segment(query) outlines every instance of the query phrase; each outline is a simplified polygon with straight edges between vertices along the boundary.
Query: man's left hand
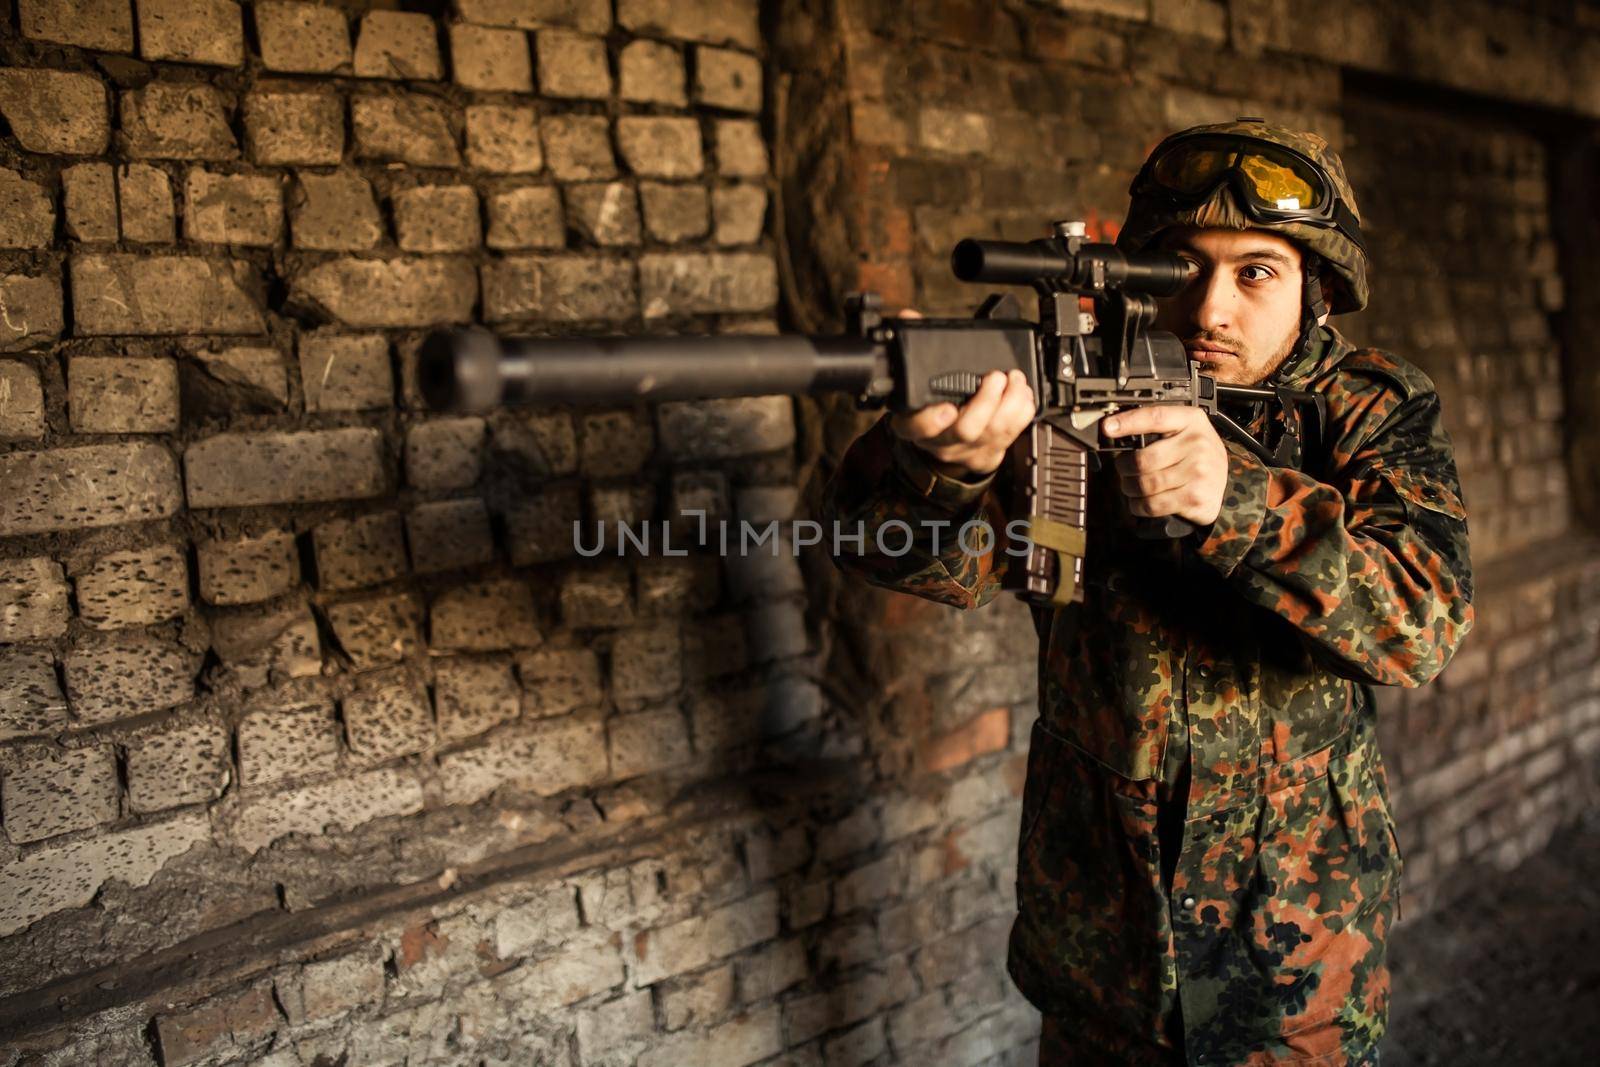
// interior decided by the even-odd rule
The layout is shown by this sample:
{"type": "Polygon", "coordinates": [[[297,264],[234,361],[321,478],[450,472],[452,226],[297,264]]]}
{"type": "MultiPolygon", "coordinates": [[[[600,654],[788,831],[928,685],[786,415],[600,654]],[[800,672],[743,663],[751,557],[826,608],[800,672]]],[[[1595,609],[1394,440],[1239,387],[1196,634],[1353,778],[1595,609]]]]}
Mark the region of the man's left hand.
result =
{"type": "Polygon", "coordinates": [[[1166,435],[1145,447],[1115,456],[1121,486],[1133,515],[1153,517],[1177,515],[1202,529],[1219,517],[1228,477],[1228,452],[1206,413],[1199,408],[1176,404],[1162,404],[1121,411],[1103,421],[1106,438],[1153,433],[1166,435]]]}

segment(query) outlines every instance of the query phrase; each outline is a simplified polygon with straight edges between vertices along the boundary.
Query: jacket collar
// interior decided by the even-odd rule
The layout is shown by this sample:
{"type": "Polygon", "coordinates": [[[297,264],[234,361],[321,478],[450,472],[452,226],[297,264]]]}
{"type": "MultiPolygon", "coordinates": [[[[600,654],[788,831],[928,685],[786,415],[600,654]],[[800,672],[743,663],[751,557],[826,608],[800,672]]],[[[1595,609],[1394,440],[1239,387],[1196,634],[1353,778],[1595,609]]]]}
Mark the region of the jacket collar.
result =
{"type": "Polygon", "coordinates": [[[1297,354],[1289,357],[1275,372],[1261,383],[1267,386],[1282,384],[1301,389],[1308,382],[1321,376],[1336,366],[1353,347],[1333,326],[1325,324],[1316,328],[1309,344],[1297,354]]]}

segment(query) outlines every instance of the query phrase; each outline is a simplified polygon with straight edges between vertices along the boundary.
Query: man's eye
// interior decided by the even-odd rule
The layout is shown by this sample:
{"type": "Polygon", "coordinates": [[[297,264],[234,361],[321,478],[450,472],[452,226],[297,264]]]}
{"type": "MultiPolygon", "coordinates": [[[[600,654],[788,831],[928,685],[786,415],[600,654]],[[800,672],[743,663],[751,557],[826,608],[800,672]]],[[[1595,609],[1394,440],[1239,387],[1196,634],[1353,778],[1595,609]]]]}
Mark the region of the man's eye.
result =
{"type": "Polygon", "coordinates": [[[1241,268],[1241,275],[1252,281],[1262,281],[1270,279],[1273,275],[1269,269],[1263,266],[1256,264],[1251,264],[1241,268]],[[1252,276],[1245,274],[1245,272],[1255,271],[1260,273],[1252,276]]]}

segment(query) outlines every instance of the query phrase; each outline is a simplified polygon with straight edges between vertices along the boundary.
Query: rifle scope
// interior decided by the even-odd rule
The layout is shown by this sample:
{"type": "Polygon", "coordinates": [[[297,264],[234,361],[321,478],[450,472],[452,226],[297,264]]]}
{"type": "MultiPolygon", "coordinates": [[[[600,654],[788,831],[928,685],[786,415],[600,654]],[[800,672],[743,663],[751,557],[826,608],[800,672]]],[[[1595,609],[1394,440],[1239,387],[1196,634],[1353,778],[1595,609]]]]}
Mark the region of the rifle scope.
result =
{"type": "Polygon", "coordinates": [[[1081,244],[1074,253],[1057,240],[1018,242],[965,238],[954,247],[951,260],[953,273],[962,281],[1037,286],[1089,294],[1112,288],[1167,297],[1180,291],[1196,271],[1191,263],[1173,254],[1159,251],[1128,253],[1110,244],[1081,244]]]}

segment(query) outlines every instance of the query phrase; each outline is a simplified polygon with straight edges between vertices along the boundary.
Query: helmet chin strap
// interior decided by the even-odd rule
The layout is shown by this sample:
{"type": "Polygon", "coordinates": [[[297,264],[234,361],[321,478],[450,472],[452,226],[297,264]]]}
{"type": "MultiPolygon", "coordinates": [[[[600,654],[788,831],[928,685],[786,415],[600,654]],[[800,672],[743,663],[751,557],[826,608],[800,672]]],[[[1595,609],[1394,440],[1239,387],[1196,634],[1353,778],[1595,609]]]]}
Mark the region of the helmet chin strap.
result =
{"type": "Polygon", "coordinates": [[[1297,364],[1310,348],[1321,317],[1328,312],[1321,283],[1321,257],[1308,249],[1303,251],[1302,264],[1302,308],[1299,331],[1294,347],[1270,378],[1271,382],[1280,382],[1285,370],[1297,364]]]}

